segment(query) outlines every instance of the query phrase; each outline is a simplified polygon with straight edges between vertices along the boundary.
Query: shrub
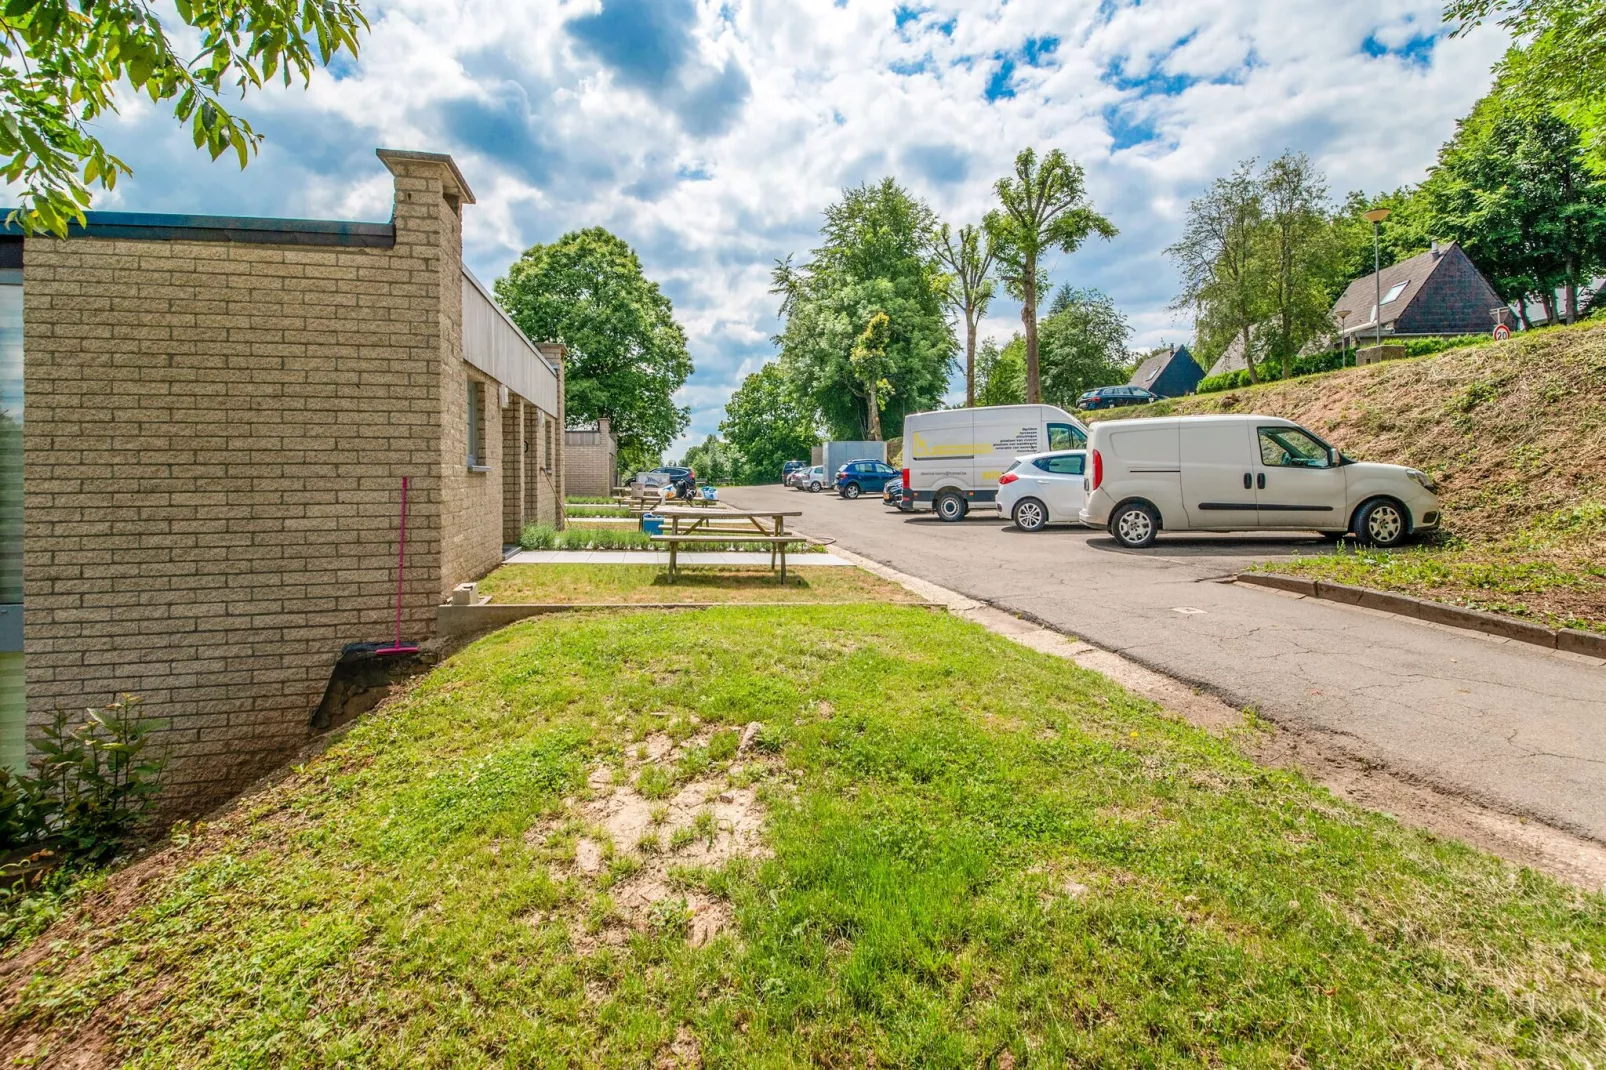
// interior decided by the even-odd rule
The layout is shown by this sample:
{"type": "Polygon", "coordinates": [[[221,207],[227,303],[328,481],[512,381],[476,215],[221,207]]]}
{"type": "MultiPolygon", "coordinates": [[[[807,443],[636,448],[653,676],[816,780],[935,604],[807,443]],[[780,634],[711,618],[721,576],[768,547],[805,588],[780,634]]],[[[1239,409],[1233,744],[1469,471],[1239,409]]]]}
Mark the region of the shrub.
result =
{"type": "MultiPolygon", "coordinates": [[[[1492,343],[1492,336],[1472,335],[1384,340],[1386,344],[1404,344],[1409,357],[1425,356],[1451,349],[1492,343]]],[[[1341,350],[1331,350],[1297,357],[1291,364],[1291,378],[1333,371],[1341,368],[1345,356],[1341,350]]],[[[1202,394],[1243,388],[1252,385],[1246,368],[1204,378],[1195,389],[1195,393],[1202,394]]],[[[1281,360],[1269,360],[1255,366],[1261,383],[1281,380],[1281,360]]],[[[1348,357],[1349,362],[1354,359],[1352,350],[1348,357]]],[[[1363,339],[1359,341],[1363,349],[1366,343],[1363,339]]]]}
{"type": "Polygon", "coordinates": [[[555,548],[558,534],[554,526],[542,524],[529,524],[524,527],[520,536],[520,545],[522,550],[550,550],[555,548]]]}
{"type": "Polygon", "coordinates": [[[87,710],[81,722],[58,710],[43,732],[31,775],[0,774],[0,851],[11,852],[49,848],[64,859],[99,864],[109,860],[126,846],[143,823],[160,788],[161,759],[150,752],[149,724],[138,716],[140,699],[128,696],[99,710],[87,710]]]}

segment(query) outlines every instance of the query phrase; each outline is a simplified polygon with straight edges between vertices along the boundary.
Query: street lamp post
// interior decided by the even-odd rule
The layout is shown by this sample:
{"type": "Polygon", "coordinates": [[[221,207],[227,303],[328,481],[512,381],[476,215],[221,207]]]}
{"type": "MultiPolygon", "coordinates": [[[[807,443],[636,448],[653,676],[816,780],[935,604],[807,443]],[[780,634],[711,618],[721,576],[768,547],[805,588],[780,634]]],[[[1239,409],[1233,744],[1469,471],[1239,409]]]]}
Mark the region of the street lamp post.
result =
{"type": "Polygon", "coordinates": [[[1380,226],[1391,214],[1391,210],[1380,208],[1366,212],[1363,217],[1374,225],[1374,278],[1376,286],[1374,313],[1376,358],[1381,359],[1381,299],[1380,226]]]}
{"type": "Polygon", "coordinates": [[[1341,328],[1341,368],[1347,366],[1347,319],[1352,314],[1350,309],[1338,309],[1335,314],[1340,318],[1341,328]]]}

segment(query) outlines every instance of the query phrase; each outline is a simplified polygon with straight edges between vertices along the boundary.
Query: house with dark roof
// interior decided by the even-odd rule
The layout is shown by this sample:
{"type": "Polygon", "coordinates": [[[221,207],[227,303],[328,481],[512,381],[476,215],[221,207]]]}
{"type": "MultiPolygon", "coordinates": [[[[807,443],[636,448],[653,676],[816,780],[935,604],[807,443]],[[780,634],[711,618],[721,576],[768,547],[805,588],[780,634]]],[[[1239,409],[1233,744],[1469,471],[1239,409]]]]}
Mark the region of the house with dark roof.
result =
{"type": "Polygon", "coordinates": [[[1435,242],[1427,252],[1384,268],[1379,276],[1370,274],[1352,282],[1333,307],[1334,320],[1347,338],[1362,346],[1378,332],[1379,317],[1383,338],[1395,338],[1481,334],[1492,330],[1496,322],[1492,311],[1507,305],[1463,250],[1456,243],[1442,244],[1435,242]]]}
{"type": "Polygon", "coordinates": [[[1203,370],[1184,345],[1163,350],[1151,356],[1141,364],[1131,379],[1129,385],[1140,387],[1162,397],[1178,397],[1193,392],[1204,375],[1203,370]]]}

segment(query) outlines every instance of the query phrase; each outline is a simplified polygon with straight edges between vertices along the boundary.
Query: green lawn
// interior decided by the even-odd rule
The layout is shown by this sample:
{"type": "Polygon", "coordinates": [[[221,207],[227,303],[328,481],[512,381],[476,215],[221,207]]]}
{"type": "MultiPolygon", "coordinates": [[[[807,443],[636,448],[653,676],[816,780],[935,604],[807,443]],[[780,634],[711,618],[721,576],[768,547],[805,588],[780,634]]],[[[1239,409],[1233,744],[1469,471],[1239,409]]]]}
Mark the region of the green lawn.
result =
{"type": "Polygon", "coordinates": [[[1606,901],[1349,806],[1291,774],[1266,770],[1093,674],[926,609],[857,605],[539,619],[500,631],[463,650],[289,778],[192,837],[150,880],[25,950],[39,961],[8,981],[0,1049],[83,1057],[105,1047],[132,1066],[591,1066],[830,1067],[1588,1065],[1606,1049],[1606,901]],[[752,751],[737,754],[739,730],[760,722],[752,751]]]}
{"type": "Polygon", "coordinates": [[[678,602],[909,602],[921,600],[906,589],[855,567],[834,566],[789,568],[785,585],[768,569],[731,568],[692,566],[679,569],[676,583],[670,584],[664,567],[650,565],[539,564],[502,566],[479,583],[479,590],[497,603],[613,603],[628,604],[678,602]]]}
{"type": "MultiPolygon", "coordinates": [[[[557,550],[570,551],[589,551],[663,550],[663,546],[652,542],[651,537],[635,526],[615,524],[587,524],[578,521],[559,531],[548,525],[527,524],[520,535],[521,549],[535,551],[557,550]]],[[[721,542],[682,547],[682,552],[709,552],[734,551],[765,552],[768,548],[756,544],[737,542],[721,542]]],[[[788,555],[827,552],[826,546],[800,543],[789,548],[788,555]]]]}

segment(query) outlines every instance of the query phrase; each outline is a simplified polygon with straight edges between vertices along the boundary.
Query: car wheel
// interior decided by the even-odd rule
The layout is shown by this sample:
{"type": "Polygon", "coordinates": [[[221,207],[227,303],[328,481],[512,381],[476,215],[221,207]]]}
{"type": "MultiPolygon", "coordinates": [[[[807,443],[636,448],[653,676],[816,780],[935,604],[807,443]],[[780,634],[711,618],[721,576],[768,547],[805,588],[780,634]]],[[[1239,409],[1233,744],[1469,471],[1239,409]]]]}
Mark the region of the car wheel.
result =
{"type": "Polygon", "coordinates": [[[1025,532],[1039,532],[1047,525],[1047,510],[1045,504],[1034,498],[1024,498],[1016,506],[1012,517],[1017,528],[1025,532]]]}
{"type": "Polygon", "coordinates": [[[1386,549],[1396,547],[1405,541],[1409,533],[1407,516],[1403,507],[1390,499],[1378,499],[1365,504],[1357,515],[1356,528],[1357,538],[1364,544],[1386,549]]]}
{"type": "Polygon", "coordinates": [[[963,520],[968,511],[968,505],[962,497],[955,493],[949,492],[938,497],[933,505],[937,515],[943,522],[955,522],[963,520]]]}
{"type": "Polygon", "coordinates": [[[857,499],[862,494],[862,489],[859,484],[851,482],[842,487],[842,496],[847,499],[852,500],[857,499]]]}
{"type": "Polygon", "coordinates": [[[1159,529],[1158,517],[1150,506],[1142,503],[1133,503],[1121,507],[1112,516],[1109,523],[1110,534],[1124,547],[1132,549],[1146,548],[1154,543],[1159,529]]]}
{"type": "Polygon", "coordinates": [[[819,493],[823,486],[818,482],[811,482],[807,489],[811,493],[819,493]]]}

